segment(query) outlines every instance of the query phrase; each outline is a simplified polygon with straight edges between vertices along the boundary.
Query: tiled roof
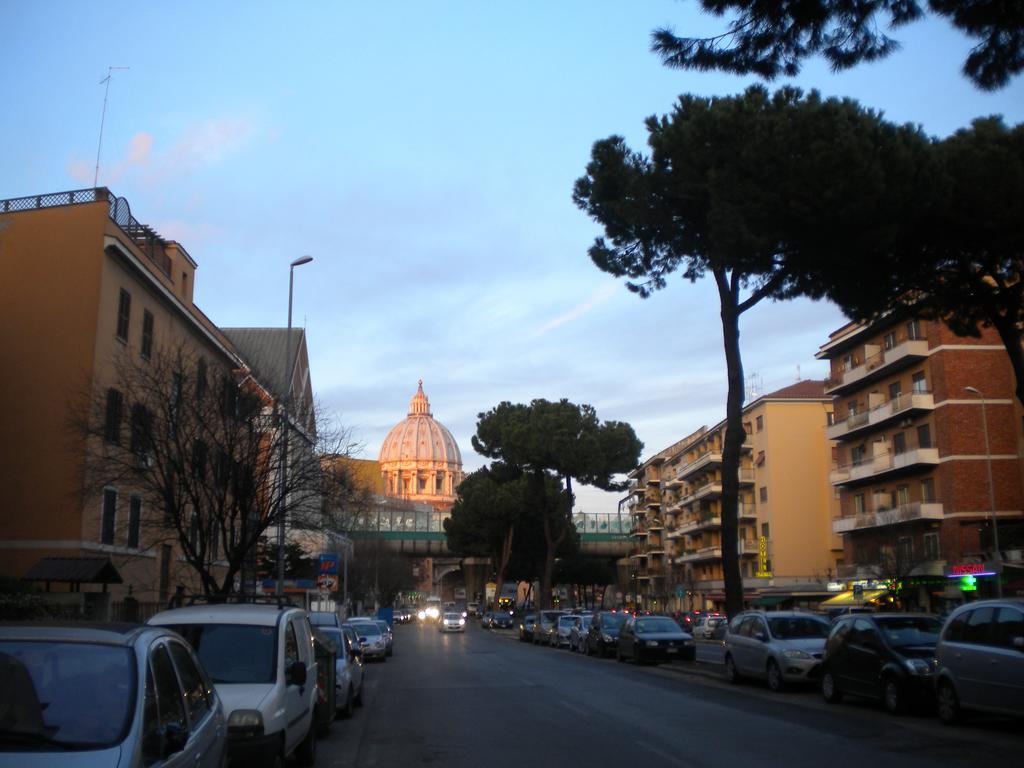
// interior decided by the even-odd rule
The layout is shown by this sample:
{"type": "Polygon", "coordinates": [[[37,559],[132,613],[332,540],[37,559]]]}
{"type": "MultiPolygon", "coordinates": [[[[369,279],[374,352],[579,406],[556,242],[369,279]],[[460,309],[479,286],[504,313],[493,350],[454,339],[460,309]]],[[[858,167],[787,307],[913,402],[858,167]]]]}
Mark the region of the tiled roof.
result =
{"type": "Polygon", "coordinates": [[[22,579],[30,581],[48,581],[78,583],[123,583],[122,578],[109,558],[97,557],[45,557],[36,563],[22,579]]]}
{"type": "Polygon", "coordinates": [[[818,380],[803,380],[773,392],[761,396],[766,399],[792,399],[825,398],[824,381],[818,380]]]}
{"type": "MultiPolygon", "coordinates": [[[[241,356],[253,370],[257,380],[274,394],[280,396],[287,388],[287,376],[285,362],[288,328],[221,328],[222,331],[236,348],[241,356]]],[[[293,328],[291,346],[292,359],[290,368],[294,369],[295,363],[300,351],[304,330],[300,328],[293,328]]]]}

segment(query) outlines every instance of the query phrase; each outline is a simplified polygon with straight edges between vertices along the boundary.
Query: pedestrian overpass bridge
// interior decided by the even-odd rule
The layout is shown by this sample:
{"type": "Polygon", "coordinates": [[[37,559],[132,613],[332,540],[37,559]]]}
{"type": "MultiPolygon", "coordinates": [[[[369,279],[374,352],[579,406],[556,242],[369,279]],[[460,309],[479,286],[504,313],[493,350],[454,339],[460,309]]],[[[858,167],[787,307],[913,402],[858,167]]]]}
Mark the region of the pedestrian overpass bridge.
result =
{"type": "MultiPolygon", "coordinates": [[[[381,542],[383,549],[415,557],[450,557],[454,554],[449,550],[443,522],[451,513],[419,509],[381,507],[361,520],[358,528],[347,533],[355,541],[381,542]]],[[[629,516],[616,513],[580,513],[573,514],[573,521],[580,535],[581,553],[586,556],[613,558],[626,557],[629,553],[632,522],[629,516]]]]}

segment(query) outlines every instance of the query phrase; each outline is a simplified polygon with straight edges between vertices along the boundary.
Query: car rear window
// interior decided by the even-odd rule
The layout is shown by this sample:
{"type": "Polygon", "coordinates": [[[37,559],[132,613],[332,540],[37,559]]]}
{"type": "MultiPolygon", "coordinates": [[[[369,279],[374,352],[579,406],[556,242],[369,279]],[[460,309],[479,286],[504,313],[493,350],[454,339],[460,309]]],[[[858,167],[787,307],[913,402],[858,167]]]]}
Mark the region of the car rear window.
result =
{"type": "Polygon", "coordinates": [[[774,618],[769,620],[769,626],[772,634],[776,639],[826,638],[830,629],[830,624],[818,619],[807,617],[790,617],[786,618],[774,618]]]}
{"type": "Polygon", "coordinates": [[[272,683],[277,679],[276,648],[277,632],[275,627],[265,626],[204,624],[170,626],[189,642],[195,650],[203,666],[214,683],[234,684],[272,683]]]}
{"type": "Polygon", "coordinates": [[[940,619],[929,617],[880,617],[876,618],[876,623],[889,643],[896,647],[934,646],[937,642],[942,625],[940,619]]]}

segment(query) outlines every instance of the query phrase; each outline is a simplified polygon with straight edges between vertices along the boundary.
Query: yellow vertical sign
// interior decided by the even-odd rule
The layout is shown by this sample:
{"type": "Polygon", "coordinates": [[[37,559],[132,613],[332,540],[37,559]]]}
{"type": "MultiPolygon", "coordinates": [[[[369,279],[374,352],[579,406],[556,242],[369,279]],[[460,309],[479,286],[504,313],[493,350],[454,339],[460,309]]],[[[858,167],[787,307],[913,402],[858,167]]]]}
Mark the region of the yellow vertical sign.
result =
{"type": "Polygon", "coordinates": [[[760,536],[758,542],[758,568],[756,573],[756,577],[761,578],[771,578],[773,575],[769,568],[767,536],[760,536]]]}

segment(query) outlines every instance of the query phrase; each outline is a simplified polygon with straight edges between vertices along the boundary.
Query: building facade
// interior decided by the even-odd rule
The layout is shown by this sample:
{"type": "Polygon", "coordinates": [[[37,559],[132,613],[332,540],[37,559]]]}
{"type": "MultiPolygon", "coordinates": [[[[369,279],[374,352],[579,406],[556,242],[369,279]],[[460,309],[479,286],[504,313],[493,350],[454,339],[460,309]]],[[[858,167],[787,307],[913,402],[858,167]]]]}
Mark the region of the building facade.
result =
{"type": "MultiPolygon", "coordinates": [[[[840,513],[832,527],[843,539],[844,552],[841,579],[887,592],[908,608],[941,609],[970,597],[964,591],[994,594],[992,521],[1005,528],[1004,547],[1018,534],[1024,501],[1021,458],[1021,410],[1015,398],[1013,373],[996,332],[986,328],[979,338],[957,337],[943,324],[894,313],[873,323],[851,323],[835,331],[817,354],[831,364],[825,391],[834,399],[835,418],[827,433],[836,443],[830,481],[840,494],[840,513]]],[[[1018,561],[1020,552],[1011,548],[1007,559],[1018,561]]]]}
{"type": "MultiPolygon", "coordinates": [[[[202,588],[182,555],[182,544],[148,523],[165,515],[122,475],[99,478],[86,474],[91,458],[115,445],[139,444],[138,461],[149,462],[146,413],[140,401],[121,389],[126,368],[158,374],[169,350],[198,363],[188,381],[167,371],[170,412],[190,396],[221,397],[226,386],[266,402],[268,393],[229,338],[193,303],[197,264],[181,244],[166,239],[134,218],[126,201],[103,187],[0,201],[0,262],[9,278],[0,282],[0,324],[4,329],[2,349],[7,375],[0,380],[0,394],[10,406],[0,425],[0,464],[5,490],[0,517],[0,574],[17,579],[30,577],[56,591],[103,592],[115,600],[129,596],[138,602],[163,603],[179,588],[189,593],[202,588]],[[105,434],[98,436],[78,427],[99,409],[105,408],[105,434]],[[90,576],[89,563],[104,565],[90,576]]],[[[215,546],[209,551],[210,565],[216,569],[223,549],[215,546]]],[[[213,464],[197,450],[194,455],[196,469],[213,464]]]]}
{"type": "MultiPolygon", "coordinates": [[[[737,545],[746,603],[756,605],[813,605],[828,597],[828,583],[834,579],[842,545],[830,526],[838,506],[828,480],[830,448],[825,432],[832,406],[821,382],[804,381],[753,400],[742,409],[746,437],[741,449],[737,545]]],[[[725,421],[709,429],[704,427],[643,463],[633,474],[634,485],[625,505],[635,518],[632,574],[636,574],[636,592],[642,607],[673,610],[716,609],[725,604],[721,528],[721,474],[725,421]]]]}

